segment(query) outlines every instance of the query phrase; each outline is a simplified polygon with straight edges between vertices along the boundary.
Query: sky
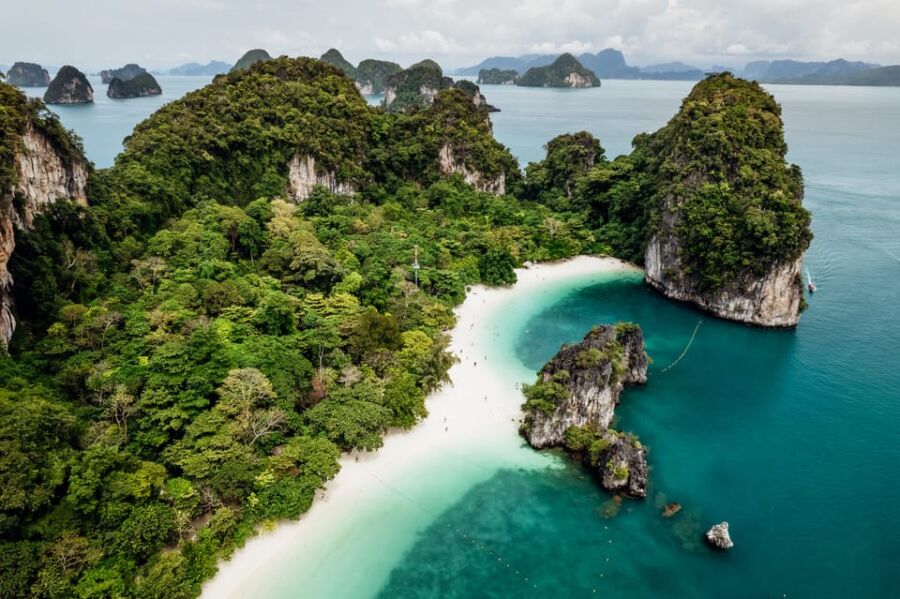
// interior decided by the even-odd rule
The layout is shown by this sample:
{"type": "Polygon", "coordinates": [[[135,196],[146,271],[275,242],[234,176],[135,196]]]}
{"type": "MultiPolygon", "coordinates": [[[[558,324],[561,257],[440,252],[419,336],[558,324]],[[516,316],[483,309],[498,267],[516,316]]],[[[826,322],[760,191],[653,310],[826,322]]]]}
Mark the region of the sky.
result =
{"type": "Polygon", "coordinates": [[[22,60],[54,66],[69,64],[91,70],[137,62],[148,68],[166,68],[187,62],[234,61],[248,49],[262,47],[274,55],[317,56],[334,46],[354,63],[369,57],[395,60],[405,65],[430,56],[448,68],[472,65],[491,55],[598,51],[609,46],[623,51],[629,64],[638,65],[679,60],[705,68],[715,63],[740,69],[749,60],[793,58],[802,60],[843,58],[888,64],[900,63],[900,0],[320,0],[312,2],[305,0],[2,0],[0,7],[0,65],[22,60]]]}

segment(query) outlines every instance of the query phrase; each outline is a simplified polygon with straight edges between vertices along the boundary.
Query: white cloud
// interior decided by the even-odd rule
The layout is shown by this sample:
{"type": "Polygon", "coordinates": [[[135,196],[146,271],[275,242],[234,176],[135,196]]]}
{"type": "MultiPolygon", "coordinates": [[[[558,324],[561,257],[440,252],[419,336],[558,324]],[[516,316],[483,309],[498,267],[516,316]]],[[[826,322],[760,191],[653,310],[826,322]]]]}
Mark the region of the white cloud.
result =
{"type": "Polygon", "coordinates": [[[609,46],[621,49],[631,64],[678,60],[705,65],[725,60],[792,57],[800,59],[843,58],[900,64],[900,3],[896,0],[669,0],[334,0],[316,3],[287,0],[91,0],[91,19],[85,19],[82,6],[69,0],[45,0],[41,2],[9,2],[0,21],[0,61],[33,60],[49,64],[72,63],[88,68],[126,62],[137,57],[152,56],[150,67],[172,64],[188,56],[195,60],[235,60],[245,48],[263,46],[273,54],[317,54],[338,44],[351,61],[375,55],[407,63],[431,55],[447,66],[471,65],[490,55],[513,55],[531,52],[596,51],[609,46]],[[25,22],[41,22],[40,36],[15,24],[25,22]],[[159,43],[158,31],[165,31],[165,44],[159,43]]]}

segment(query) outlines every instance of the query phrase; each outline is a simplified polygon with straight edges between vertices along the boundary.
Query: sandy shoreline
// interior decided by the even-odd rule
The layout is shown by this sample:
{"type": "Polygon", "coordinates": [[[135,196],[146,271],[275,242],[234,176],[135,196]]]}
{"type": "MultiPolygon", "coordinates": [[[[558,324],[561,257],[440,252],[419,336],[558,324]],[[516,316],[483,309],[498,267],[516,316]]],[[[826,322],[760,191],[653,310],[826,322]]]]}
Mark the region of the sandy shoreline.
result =
{"type": "MultiPolygon", "coordinates": [[[[499,435],[511,438],[502,447],[517,449],[516,434],[521,397],[512,380],[498,374],[488,363],[496,344],[486,326],[495,315],[514,299],[526,299],[556,283],[635,270],[634,266],[612,258],[580,256],[563,262],[538,264],[517,271],[518,282],[510,288],[472,287],[463,304],[456,309],[457,323],[451,334],[450,351],[460,359],[450,370],[451,382],[425,400],[430,415],[411,430],[391,432],[385,438],[383,447],[376,452],[342,455],[340,472],[318,495],[313,507],[298,520],[285,522],[252,538],[228,561],[221,563],[218,574],[204,585],[202,596],[207,599],[245,596],[258,590],[259,577],[271,577],[274,560],[316,546],[323,550],[315,555],[324,564],[330,552],[320,543],[334,535],[353,535],[353,528],[346,523],[366,500],[387,488],[399,495],[396,484],[415,484],[416,467],[429,463],[441,463],[475,447],[490,452],[492,445],[486,442],[499,435]]],[[[536,460],[538,454],[518,451],[512,460],[536,460]]]]}

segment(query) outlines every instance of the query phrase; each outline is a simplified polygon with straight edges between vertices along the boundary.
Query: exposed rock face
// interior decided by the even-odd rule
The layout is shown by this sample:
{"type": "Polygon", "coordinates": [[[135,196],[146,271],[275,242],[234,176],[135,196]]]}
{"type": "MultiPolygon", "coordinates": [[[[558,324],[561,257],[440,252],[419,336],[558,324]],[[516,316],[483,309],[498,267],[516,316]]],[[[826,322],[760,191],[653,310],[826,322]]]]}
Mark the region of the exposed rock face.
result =
{"type": "Polygon", "coordinates": [[[773,265],[764,276],[757,276],[748,271],[735,280],[720,288],[710,291],[703,290],[695,279],[685,271],[679,258],[679,242],[672,223],[674,217],[670,214],[663,217],[663,229],[651,238],[645,257],[645,281],[669,298],[692,303],[722,318],[756,325],[772,327],[793,327],[799,322],[802,291],[800,280],[802,257],[790,262],[780,262],[773,265]]]}
{"type": "Polygon", "coordinates": [[[489,177],[480,172],[471,169],[454,155],[454,151],[450,144],[444,143],[439,152],[439,167],[442,175],[460,174],[467,184],[471,184],[476,190],[499,196],[506,194],[506,175],[502,172],[493,177],[489,177]]]}
{"type": "Polygon", "coordinates": [[[317,171],[315,159],[310,155],[303,156],[295,155],[288,165],[288,177],[289,181],[288,192],[291,198],[296,202],[304,201],[309,197],[314,187],[319,186],[323,187],[335,194],[346,195],[352,195],[356,191],[352,183],[338,181],[334,172],[321,172],[317,171]]]}
{"type": "Polygon", "coordinates": [[[109,84],[107,91],[107,96],[116,99],[123,99],[152,96],[161,94],[162,90],[159,84],[154,77],[150,73],[144,72],[128,80],[124,80],[117,78],[113,78],[109,84]]]}
{"type": "Polygon", "coordinates": [[[44,96],[44,101],[48,104],[81,104],[93,102],[93,88],[83,73],[74,67],[68,65],[61,68],[49,86],[44,96]]]}
{"type": "Polygon", "coordinates": [[[107,84],[111,83],[113,79],[119,79],[122,81],[129,81],[148,71],[139,65],[132,63],[130,63],[121,68],[102,70],[100,73],[102,83],[107,84]]]}
{"type": "Polygon", "coordinates": [[[387,78],[403,70],[399,64],[393,62],[370,59],[366,59],[359,63],[357,70],[357,83],[360,90],[363,95],[379,94],[384,92],[387,78]]]}
{"type": "Polygon", "coordinates": [[[643,336],[639,326],[622,324],[596,326],[581,343],[564,347],[540,372],[539,379],[547,385],[564,372],[565,397],[553,410],[537,409],[527,413],[523,432],[530,445],[537,449],[564,444],[566,430],[572,427],[586,427],[596,431],[607,429],[614,415],[614,409],[625,384],[646,384],[648,359],[644,349],[643,336]]]}
{"type": "Polygon", "coordinates": [[[726,550],[730,549],[734,546],[729,533],[729,524],[726,522],[722,522],[711,527],[705,534],[705,541],[712,547],[721,550],[726,550]]]}
{"type": "Polygon", "coordinates": [[[588,76],[580,74],[576,72],[572,72],[564,78],[568,87],[577,88],[586,88],[593,87],[592,81],[588,76]]]}
{"type": "Polygon", "coordinates": [[[29,123],[21,140],[21,146],[15,157],[16,181],[14,188],[0,193],[0,347],[6,348],[16,326],[12,294],[13,280],[7,266],[15,247],[15,230],[30,228],[36,215],[44,211],[46,207],[60,199],[69,198],[86,205],[87,199],[85,189],[88,176],[87,163],[83,160],[66,160],[47,138],[29,123]],[[13,197],[19,197],[14,204],[13,197]]]}
{"type": "Polygon", "coordinates": [[[7,83],[19,87],[47,87],[50,83],[50,78],[47,70],[43,68],[39,64],[23,62],[16,62],[7,73],[7,83]]]}
{"type": "MultiPolygon", "coordinates": [[[[649,469],[646,459],[646,450],[637,439],[630,435],[606,430],[600,437],[603,442],[609,445],[596,456],[596,466],[603,488],[612,493],[618,493],[634,498],[645,498],[647,494],[647,488],[649,469]]],[[[590,455],[584,457],[591,459],[590,455]]]]}

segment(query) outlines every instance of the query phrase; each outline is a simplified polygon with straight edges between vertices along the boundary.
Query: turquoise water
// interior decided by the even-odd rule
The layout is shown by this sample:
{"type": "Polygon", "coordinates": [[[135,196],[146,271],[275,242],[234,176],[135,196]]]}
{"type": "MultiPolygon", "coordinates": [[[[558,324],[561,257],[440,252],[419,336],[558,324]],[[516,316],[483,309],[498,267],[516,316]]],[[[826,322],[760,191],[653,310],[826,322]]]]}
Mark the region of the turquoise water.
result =
{"type": "MultiPolygon", "coordinates": [[[[135,126],[163,105],[211,82],[212,77],[155,76],[164,92],[158,96],[123,100],[106,97],[106,87],[98,76],[88,76],[94,91],[94,103],[83,105],[55,105],[50,108],[58,114],[66,127],[75,131],[83,140],[87,157],[99,168],[111,166],[116,156],[121,152],[123,140],[130,135],[135,126]]],[[[42,97],[46,88],[23,88],[27,96],[42,97]]]]}
{"type": "MultiPolygon", "coordinates": [[[[562,343],[579,339],[593,324],[628,318],[642,324],[654,362],[647,387],[626,392],[617,414],[617,427],[636,432],[651,449],[651,494],[645,502],[626,502],[616,517],[604,520],[598,510],[608,499],[580,468],[502,469],[486,480],[480,469],[458,501],[413,524],[416,533],[403,558],[368,574],[385,585],[362,594],[390,597],[505,597],[656,596],[839,597],[895,596],[900,583],[900,394],[897,346],[900,330],[900,89],[770,86],[783,107],[791,160],[802,166],[816,236],[806,261],[820,289],[795,331],[766,331],[719,321],[654,295],[632,277],[568,289],[566,294],[535,298],[526,318],[507,317],[501,323],[507,339],[496,348],[506,354],[511,370],[526,380],[562,343]],[[698,540],[704,528],[723,519],[730,521],[736,548],[725,555],[710,553],[698,540]],[[691,350],[674,369],[660,373],[683,349],[699,319],[703,321],[691,350]],[[671,521],[659,518],[659,504],[678,500],[685,509],[671,521]]],[[[524,162],[540,158],[543,144],[555,134],[586,128],[598,135],[610,156],[628,151],[632,136],[665,124],[691,86],[682,82],[606,81],[601,89],[572,91],[484,87],[488,100],[503,110],[494,116],[495,134],[524,162]]],[[[94,107],[59,107],[63,121],[84,137],[88,156],[100,166],[109,165],[131,127],[165,99],[109,101],[100,93],[94,107]]],[[[281,596],[304,596],[304,580],[291,577],[285,565],[281,596]]],[[[378,551],[377,540],[360,528],[343,541],[378,551]]],[[[181,87],[160,79],[170,98],[200,83],[178,78],[181,87]]],[[[394,530],[404,526],[403,512],[385,511],[394,530]]],[[[346,562],[319,576],[348,577],[346,562]]]]}
{"type": "MultiPolygon", "coordinates": [[[[517,357],[535,370],[564,342],[577,340],[595,323],[626,319],[641,323],[654,361],[647,387],[625,392],[615,426],[636,432],[650,448],[651,484],[646,502],[627,502],[616,518],[603,519],[598,509],[607,499],[578,466],[565,472],[502,472],[478,486],[420,535],[417,545],[394,570],[382,597],[434,597],[603,596],[894,597],[900,584],[900,376],[897,371],[900,324],[900,90],[772,86],[783,106],[791,158],[803,167],[816,238],[806,260],[820,288],[796,331],[766,331],[720,321],[663,299],[631,280],[586,287],[545,309],[518,332],[517,357]],[[736,547],[726,555],[710,552],[699,541],[706,526],[728,519],[736,547]],[[502,557],[501,567],[447,532],[461,525],[479,530],[477,542],[502,557]],[[658,372],[681,353],[699,319],[704,321],[687,356],[672,371],[658,372]],[[679,501],[685,510],[670,521],[659,518],[659,508],[666,501],[679,501]]],[[[626,150],[631,134],[663,124],[689,87],[679,83],[611,82],[613,106],[606,107],[605,87],[576,103],[575,95],[541,90],[518,105],[504,104],[501,95],[514,100],[522,90],[488,90],[490,99],[506,110],[495,118],[497,135],[525,159],[539,158],[539,141],[566,129],[589,128],[613,154],[626,150]],[[535,129],[542,135],[527,143],[535,129]]]]}

